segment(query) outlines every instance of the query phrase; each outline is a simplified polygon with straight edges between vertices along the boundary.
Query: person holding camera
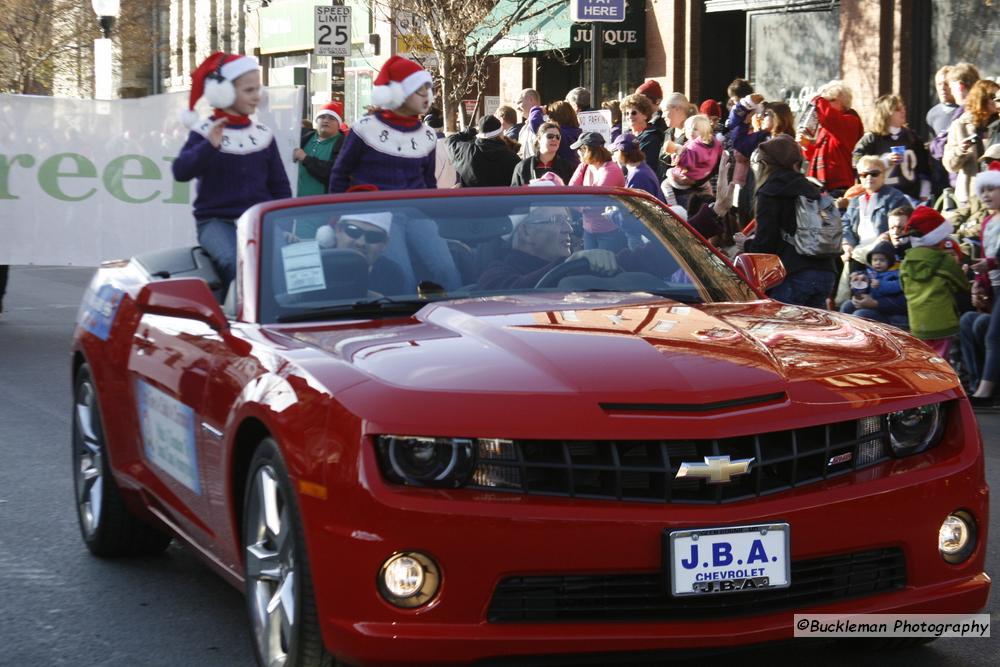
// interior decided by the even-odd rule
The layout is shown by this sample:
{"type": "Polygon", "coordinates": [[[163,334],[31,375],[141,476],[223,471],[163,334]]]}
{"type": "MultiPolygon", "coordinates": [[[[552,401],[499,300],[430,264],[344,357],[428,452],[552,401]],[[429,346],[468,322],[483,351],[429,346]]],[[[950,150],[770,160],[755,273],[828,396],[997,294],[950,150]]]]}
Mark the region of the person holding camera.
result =
{"type": "Polygon", "coordinates": [[[862,120],[852,108],[853,94],[850,88],[840,80],[832,80],[821,88],[817,96],[812,100],[815,110],[818,129],[814,137],[804,133],[799,138],[809,165],[806,175],[819,181],[832,196],[837,196],[854,184],[854,171],[852,165],[852,151],[864,133],[862,120]]]}
{"type": "Polygon", "coordinates": [[[969,204],[972,182],[978,172],[979,160],[987,149],[998,137],[998,101],[1000,86],[995,81],[983,79],[978,81],[973,85],[965,102],[965,112],[950,125],[942,162],[946,170],[956,175],[955,190],[955,198],[961,207],[969,204]]]}

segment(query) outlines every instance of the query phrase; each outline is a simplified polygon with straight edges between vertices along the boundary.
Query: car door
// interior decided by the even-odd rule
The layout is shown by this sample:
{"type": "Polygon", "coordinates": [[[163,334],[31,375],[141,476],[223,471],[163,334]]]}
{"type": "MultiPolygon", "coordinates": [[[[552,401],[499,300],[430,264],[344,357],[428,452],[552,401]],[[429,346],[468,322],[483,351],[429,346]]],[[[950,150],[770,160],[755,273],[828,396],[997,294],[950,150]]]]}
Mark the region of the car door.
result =
{"type": "Polygon", "coordinates": [[[186,318],[147,313],[143,315],[132,338],[128,366],[139,435],[136,445],[134,473],[153,499],[152,508],[203,547],[214,550],[215,532],[211,525],[209,497],[219,485],[205,472],[212,468],[212,448],[218,446],[214,438],[206,437],[201,418],[206,398],[205,394],[215,355],[224,344],[218,332],[204,322],[186,318]]]}

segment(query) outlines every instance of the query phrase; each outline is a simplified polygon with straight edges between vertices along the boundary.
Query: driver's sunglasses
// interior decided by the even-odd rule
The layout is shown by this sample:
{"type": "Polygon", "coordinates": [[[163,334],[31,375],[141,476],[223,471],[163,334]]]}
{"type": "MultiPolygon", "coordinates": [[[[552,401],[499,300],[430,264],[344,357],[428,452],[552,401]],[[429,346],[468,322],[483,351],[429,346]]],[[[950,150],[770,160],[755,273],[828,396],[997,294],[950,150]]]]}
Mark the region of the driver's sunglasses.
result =
{"type": "Polygon", "coordinates": [[[387,242],[387,233],[382,230],[365,230],[354,224],[347,222],[341,222],[339,225],[340,229],[348,236],[353,239],[358,239],[363,236],[365,240],[368,244],[378,244],[387,242]]]}
{"type": "Polygon", "coordinates": [[[548,223],[564,225],[571,225],[571,218],[568,216],[550,216],[552,217],[545,218],[525,220],[526,223],[531,224],[546,224],[548,223]]]}

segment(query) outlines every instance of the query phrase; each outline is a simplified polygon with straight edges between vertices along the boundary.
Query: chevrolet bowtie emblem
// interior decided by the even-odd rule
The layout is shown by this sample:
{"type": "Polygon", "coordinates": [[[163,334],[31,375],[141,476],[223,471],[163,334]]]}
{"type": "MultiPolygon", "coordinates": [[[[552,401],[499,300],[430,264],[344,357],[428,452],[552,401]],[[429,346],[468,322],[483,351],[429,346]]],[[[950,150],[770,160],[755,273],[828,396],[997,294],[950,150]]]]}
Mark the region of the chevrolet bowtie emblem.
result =
{"type": "Polygon", "coordinates": [[[754,458],[732,460],[728,456],[704,456],[704,463],[692,463],[686,462],[682,463],[675,477],[676,479],[687,478],[704,478],[710,484],[729,483],[732,477],[749,473],[754,458]]]}

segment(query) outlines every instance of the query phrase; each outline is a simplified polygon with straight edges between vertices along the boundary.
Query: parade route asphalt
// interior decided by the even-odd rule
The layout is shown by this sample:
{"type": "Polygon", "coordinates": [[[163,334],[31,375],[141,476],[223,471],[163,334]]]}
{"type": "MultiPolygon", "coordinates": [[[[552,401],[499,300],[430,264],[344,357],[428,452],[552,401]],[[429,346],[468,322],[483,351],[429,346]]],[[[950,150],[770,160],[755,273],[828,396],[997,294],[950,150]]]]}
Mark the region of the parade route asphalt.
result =
{"type": "MultiPolygon", "coordinates": [[[[13,267],[0,321],[0,449],[6,462],[0,468],[0,590],[4,591],[0,629],[0,665],[217,666],[251,665],[253,661],[242,594],[224,582],[192,553],[174,544],[160,557],[102,561],[89,555],[80,538],[74,504],[70,449],[70,340],[80,299],[94,269],[67,267],[13,267]]],[[[732,652],[715,659],[749,664],[874,665],[881,667],[995,665],[1000,651],[1000,618],[995,591],[986,612],[992,616],[992,639],[941,639],[923,648],[873,653],[865,645],[819,644],[797,640],[780,645],[732,652]]],[[[978,416],[985,442],[987,478],[992,488],[992,524],[996,526],[1000,477],[1000,412],[982,412],[978,416]]],[[[986,571],[994,576],[1000,568],[1000,537],[991,537],[986,571]]],[[[704,658],[689,664],[704,665],[704,658]]]]}

